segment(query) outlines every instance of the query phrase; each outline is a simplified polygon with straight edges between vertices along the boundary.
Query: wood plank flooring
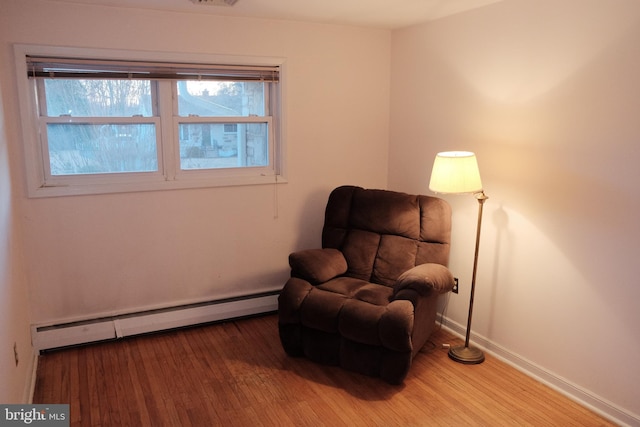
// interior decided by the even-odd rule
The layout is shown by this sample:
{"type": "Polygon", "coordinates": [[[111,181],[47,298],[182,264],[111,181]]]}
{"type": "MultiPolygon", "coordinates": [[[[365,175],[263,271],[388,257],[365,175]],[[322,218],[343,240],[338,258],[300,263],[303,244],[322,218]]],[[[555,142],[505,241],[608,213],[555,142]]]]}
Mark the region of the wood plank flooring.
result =
{"type": "Polygon", "coordinates": [[[72,426],[378,426],[612,426],[615,425],[490,356],[481,365],[462,365],[449,360],[441,343],[461,343],[442,329],[435,333],[431,342],[416,357],[405,384],[398,386],[388,385],[380,380],[286,356],[279,343],[276,314],[127,339],[46,353],[39,358],[34,403],[69,403],[72,426]]]}

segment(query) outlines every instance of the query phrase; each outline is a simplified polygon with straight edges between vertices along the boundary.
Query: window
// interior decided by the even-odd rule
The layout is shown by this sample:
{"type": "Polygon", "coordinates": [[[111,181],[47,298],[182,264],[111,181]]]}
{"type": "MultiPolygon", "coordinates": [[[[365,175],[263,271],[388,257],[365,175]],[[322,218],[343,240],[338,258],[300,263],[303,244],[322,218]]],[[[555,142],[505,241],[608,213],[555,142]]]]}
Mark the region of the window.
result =
{"type": "Polygon", "coordinates": [[[154,99],[150,80],[83,79],[57,78],[40,78],[36,83],[40,100],[38,113],[41,143],[47,162],[43,165],[48,179],[54,184],[56,177],[132,172],[155,172],[159,170],[158,154],[161,141],[154,99]]]}
{"type": "Polygon", "coordinates": [[[32,101],[22,109],[29,117],[23,125],[29,147],[26,151],[30,196],[45,196],[264,183],[274,183],[282,173],[282,157],[280,95],[280,64],[238,65],[118,59],[87,58],[29,53],[25,50],[18,52],[24,64],[23,74],[28,84],[27,95],[32,101]]]}

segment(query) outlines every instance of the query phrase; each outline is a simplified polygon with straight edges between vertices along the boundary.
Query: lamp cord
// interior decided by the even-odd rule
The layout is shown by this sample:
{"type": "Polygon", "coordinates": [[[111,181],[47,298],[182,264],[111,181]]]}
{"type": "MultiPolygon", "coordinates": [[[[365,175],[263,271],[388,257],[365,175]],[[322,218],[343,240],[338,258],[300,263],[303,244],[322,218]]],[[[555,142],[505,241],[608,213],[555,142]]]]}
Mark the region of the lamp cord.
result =
{"type": "MultiPolygon", "coordinates": [[[[449,291],[445,296],[445,302],[441,313],[439,317],[440,319],[437,325],[432,334],[441,330],[444,323],[444,318],[446,317],[446,313],[449,303],[451,293],[449,291]]],[[[429,339],[426,343],[430,345],[425,351],[421,350],[420,352],[427,353],[431,352],[437,348],[436,344],[433,340],[429,339]]]]}

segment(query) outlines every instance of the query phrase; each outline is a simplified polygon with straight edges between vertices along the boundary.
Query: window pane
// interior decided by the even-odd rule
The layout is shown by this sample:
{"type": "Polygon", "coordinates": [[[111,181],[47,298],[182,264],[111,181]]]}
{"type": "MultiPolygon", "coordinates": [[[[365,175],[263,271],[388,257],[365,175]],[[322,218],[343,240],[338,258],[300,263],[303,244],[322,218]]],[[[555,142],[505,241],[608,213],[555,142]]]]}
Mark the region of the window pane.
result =
{"type": "Polygon", "coordinates": [[[178,91],[178,115],[183,116],[195,115],[202,117],[244,117],[252,115],[257,116],[265,116],[265,110],[264,83],[256,82],[210,81],[188,81],[177,81],[178,91]]]}
{"type": "Polygon", "coordinates": [[[46,115],[52,117],[58,117],[62,115],[70,115],[76,117],[129,117],[140,115],[148,117],[153,115],[151,91],[151,82],[147,80],[85,80],[63,79],[44,79],[46,95],[46,115]]]}
{"type": "Polygon", "coordinates": [[[130,172],[149,172],[158,170],[155,124],[48,124],[47,128],[51,175],[63,175],[130,172]]]}
{"type": "Polygon", "coordinates": [[[269,162],[268,149],[268,123],[194,123],[194,124],[179,124],[180,142],[180,165],[183,170],[245,167],[267,166],[269,162]]]}

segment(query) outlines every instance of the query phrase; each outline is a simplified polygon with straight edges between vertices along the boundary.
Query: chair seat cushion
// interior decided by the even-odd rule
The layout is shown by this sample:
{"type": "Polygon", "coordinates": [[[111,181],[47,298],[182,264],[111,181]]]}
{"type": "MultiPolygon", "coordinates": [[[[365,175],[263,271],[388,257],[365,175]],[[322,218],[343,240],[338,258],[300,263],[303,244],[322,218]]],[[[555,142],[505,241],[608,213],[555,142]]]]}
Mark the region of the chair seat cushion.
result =
{"type": "Polygon", "coordinates": [[[318,289],[343,295],[350,298],[370,303],[374,305],[385,306],[389,303],[393,294],[393,288],[372,283],[364,280],[348,277],[339,277],[317,286],[318,289]]]}
{"type": "Polygon", "coordinates": [[[329,333],[336,333],[345,338],[358,343],[375,346],[382,346],[398,351],[411,351],[411,342],[410,338],[413,315],[413,306],[407,301],[390,302],[394,290],[386,286],[370,283],[363,280],[347,277],[340,277],[310,289],[300,307],[301,322],[305,327],[329,333]]]}

